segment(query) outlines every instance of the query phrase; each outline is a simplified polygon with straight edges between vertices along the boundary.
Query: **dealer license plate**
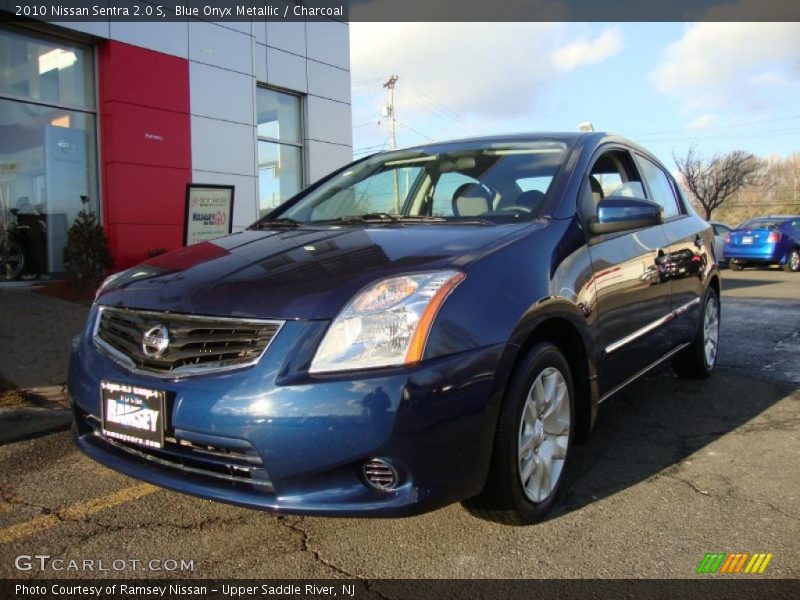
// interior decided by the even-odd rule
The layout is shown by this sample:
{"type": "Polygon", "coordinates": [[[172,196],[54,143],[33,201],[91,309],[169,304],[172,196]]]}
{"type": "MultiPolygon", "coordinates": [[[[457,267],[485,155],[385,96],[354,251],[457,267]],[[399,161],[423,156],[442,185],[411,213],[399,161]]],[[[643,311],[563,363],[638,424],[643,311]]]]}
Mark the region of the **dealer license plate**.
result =
{"type": "Polygon", "coordinates": [[[102,428],[104,435],[124,441],[161,449],[164,444],[164,418],[165,392],[128,384],[101,381],[102,405],[102,428]]]}

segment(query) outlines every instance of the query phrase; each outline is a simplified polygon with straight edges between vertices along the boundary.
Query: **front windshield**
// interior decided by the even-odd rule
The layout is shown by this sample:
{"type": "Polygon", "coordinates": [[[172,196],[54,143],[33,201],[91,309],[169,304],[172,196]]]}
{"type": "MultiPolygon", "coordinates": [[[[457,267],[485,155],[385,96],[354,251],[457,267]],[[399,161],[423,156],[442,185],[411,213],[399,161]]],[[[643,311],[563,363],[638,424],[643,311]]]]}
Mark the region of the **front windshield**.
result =
{"type": "Polygon", "coordinates": [[[567,145],[559,141],[542,140],[531,142],[509,143],[455,144],[381,154],[354,165],[305,195],[300,200],[284,209],[278,208],[263,221],[279,219],[308,223],[327,223],[354,220],[401,220],[409,222],[437,221],[441,222],[529,220],[544,214],[547,207],[547,193],[567,154],[567,145]]]}

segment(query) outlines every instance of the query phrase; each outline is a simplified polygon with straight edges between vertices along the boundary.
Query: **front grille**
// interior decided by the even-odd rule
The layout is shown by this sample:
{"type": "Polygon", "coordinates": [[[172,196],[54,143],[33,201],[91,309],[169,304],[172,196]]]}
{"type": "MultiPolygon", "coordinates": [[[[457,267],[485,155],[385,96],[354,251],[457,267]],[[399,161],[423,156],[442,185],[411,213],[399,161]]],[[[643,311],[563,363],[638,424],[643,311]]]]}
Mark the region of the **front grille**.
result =
{"type": "Polygon", "coordinates": [[[96,344],[131,370],[149,373],[164,377],[175,377],[241,368],[255,364],[263,354],[281,326],[283,322],[246,319],[201,316],[108,307],[101,307],[94,335],[96,344]],[[152,343],[152,337],[145,339],[145,335],[159,328],[162,333],[166,329],[169,341],[166,349],[159,352],[159,347],[152,343]]]}
{"type": "Polygon", "coordinates": [[[100,422],[98,418],[76,407],[76,419],[79,425],[79,430],[83,437],[96,446],[100,446],[106,451],[140,460],[147,463],[178,470],[184,474],[197,477],[251,485],[263,492],[269,493],[274,492],[272,483],[259,455],[251,446],[243,447],[241,440],[236,447],[228,446],[221,442],[214,445],[202,444],[177,437],[173,434],[165,436],[164,448],[153,448],[110,438],[102,433],[100,422]]]}

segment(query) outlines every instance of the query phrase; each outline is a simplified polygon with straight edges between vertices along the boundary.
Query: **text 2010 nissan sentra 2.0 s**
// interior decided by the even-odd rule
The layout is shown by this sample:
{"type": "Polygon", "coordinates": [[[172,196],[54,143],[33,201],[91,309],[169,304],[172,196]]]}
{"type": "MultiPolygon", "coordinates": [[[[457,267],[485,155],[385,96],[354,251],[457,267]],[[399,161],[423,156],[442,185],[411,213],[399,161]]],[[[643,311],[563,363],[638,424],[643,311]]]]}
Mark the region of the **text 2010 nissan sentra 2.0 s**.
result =
{"type": "Polygon", "coordinates": [[[647,151],[619,137],[591,133],[523,135],[442,143],[371,156],[339,170],[271,212],[245,231],[164,254],[109,278],[99,291],[84,333],[75,339],[69,378],[77,443],[90,457],[129,475],[183,492],[250,507],[305,514],[387,516],[414,514],[461,500],[475,513],[509,523],[533,523],[554,503],[573,445],[589,433],[600,402],[668,358],[680,376],[703,378],[713,370],[717,354],[720,286],[710,227],[694,213],[667,170],[647,151]]]}

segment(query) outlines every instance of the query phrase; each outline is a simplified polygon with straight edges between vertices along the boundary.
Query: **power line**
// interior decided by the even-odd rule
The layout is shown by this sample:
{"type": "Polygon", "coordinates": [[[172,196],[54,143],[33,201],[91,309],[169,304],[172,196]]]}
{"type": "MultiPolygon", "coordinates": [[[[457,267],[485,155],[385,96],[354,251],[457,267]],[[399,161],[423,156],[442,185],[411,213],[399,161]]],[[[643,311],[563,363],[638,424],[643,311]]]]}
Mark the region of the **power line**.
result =
{"type": "Polygon", "coordinates": [[[434,141],[434,139],[423,133],[415,129],[406,123],[402,121],[398,120],[400,126],[430,141],[434,141]]]}
{"type": "MultiPolygon", "coordinates": [[[[413,92],[417,100],[423,102],[419,106],[432,115],[453,126],[453,124],[470,129],[475,133],[481,133],[481,131],[470,121],[464,117],[446,108],[442,105],[415,89],[410,90],[413,92]]],[[[402,89],[397,91],[405,97],[405,92],[402,89]]]]}
{"type": "Polygon", "coordinates": [[[354,87],[366,85],[373,85],[377,83],[383,83],[383,77],[377,77],[375,78],[367,79],[354,82],[351,83],[351,87],[354,87]]]}
{"type": "MultiPolygon", "coordinates": [[[[437,108],[433,104],[428,104],[425,100],[420,98],[423,104],[419,104],[419,108],[423,109],[433,117],[439,120],[446,125],[451,126],[457,126],[461,128],[467,128],[472,130],[473,132],[478,133],[478,130],[473,127],[467,122],[453,117],[437,108]]],[[[404,90],[398,90],[398,92],[402,97],[407,98],[412,101],[415,101],[402,91],[404,90]]]]}
{"type": "Polygon", "coordinates": [[[467,123],[470,127],[474,127],[473,123],[468,119],[452,110],[436,100],[426,93],[411,84],[407,84],[407,86],[421,97],[451,116],[456,119],[467,123]]]}

